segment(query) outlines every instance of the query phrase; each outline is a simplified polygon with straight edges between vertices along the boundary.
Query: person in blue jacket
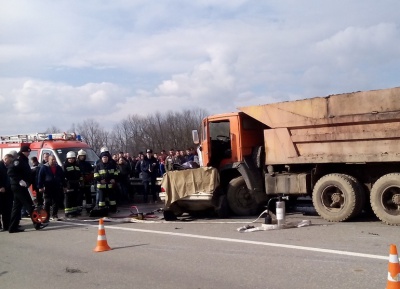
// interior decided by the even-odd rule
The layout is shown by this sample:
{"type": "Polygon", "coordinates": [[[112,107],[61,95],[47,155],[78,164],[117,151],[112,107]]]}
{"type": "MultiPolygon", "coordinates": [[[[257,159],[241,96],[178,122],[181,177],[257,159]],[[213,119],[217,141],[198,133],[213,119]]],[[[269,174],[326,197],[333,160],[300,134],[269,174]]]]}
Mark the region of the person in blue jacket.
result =
{"type": "Polygon", "coordinates": [[[63,189],[66,185],[64,174],[62,167],[58,165],[55,156],[50,155],[47,164],[42,165],[39,171],[38,176],[37,185],[39,192],[43,192],[44,202],[44,208],[46,211],[48,216],[46,221],[48,221],[50,217],[50,206],[52,209],[52,220],[59,220],[58,213],[58,209],[59,197],[62,196],[63,189]]]}

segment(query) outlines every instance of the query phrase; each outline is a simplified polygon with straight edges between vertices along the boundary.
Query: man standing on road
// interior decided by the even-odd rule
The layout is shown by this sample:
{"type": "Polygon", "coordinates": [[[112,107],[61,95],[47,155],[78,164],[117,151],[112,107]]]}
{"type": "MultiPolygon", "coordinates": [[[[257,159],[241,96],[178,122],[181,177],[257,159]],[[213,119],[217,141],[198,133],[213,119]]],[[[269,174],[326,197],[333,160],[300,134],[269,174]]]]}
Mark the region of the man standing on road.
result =
{"type": "Polygon", "coordinates": [[[81,174],[80,169],[76,160],[76,155],[74,151],[69,151],[66,156],[66,160],[63,166],[67,189],[65,191],[65,214],[66,218],[76,217],[80,213],[78,210],[78,196],[80,193],[80,183],[82,182],[82,178],[81,174]]]}
{"type": "Polygon", "coordinates": [[[98,202],[95,208],[92,210],[93,214],[100,214],[107,215],[106,203],[106,199],[110,200],[109,201],[109,208],[112,213],[115,213],[117,210],[117,206],[114,192],[114,186],[117,185],[116,181],[118,178],[119,173],[116,166],[114,162],[112,162],[108,154],[104,152],[100,154],[100,162],[96,166],[94,172],[94,177],[96,181],[97,185],[97,196],[98,202]]]}
{"type": "Polygon", "coordinates": [[[42,165],[38,174],[38,179],[37,186],[39,190],[44,196],[44,208],[46,211],[48,216],[46,221],[48,221],[50,217],[50,206],[52,209],[52,220],[59,221],[58,214],[58,208],[59,198],[63,192],[63,187],[66,187],[64,176],[64,172],[62,168],[57,163],[55,156],[51,155],[48,159],[48,163],[42,165]]]}
{"type": "Polygon", "coordinates": [[[154,203],[156,203],[158,198],[156,190],[156,179],[159,174],[159,167],[158,160],[153,156],[153,152],[151,149],[147,149],[146,154],[141,164],[142,183],[144,187],[144,200],[143,198],[144,203],[147,203],[148,199],[148,194],[151,193],[153,200],[154,203]],[[150,187],[149,185],[150,182],[150,187]]]}
{"type": "MultiPolygon", "coordinates": [[[[11,189],[14,195],[13,198],[13,205],[11,215],[11,219],[9,229],[9,233],[16,233],[25,231],[22,229],[18,228],[19,222],[20,213],[23,206],[28,211],[31,216],[34,209],[33,202],[29,192],[28,188],[32,182],[31,179],[31,170],[28,157],[30,153],[31,149],[27,146],[22,146],[19,152],[17,157],[14,161],[12,165],[8,169],[8,176],[10,177],[11,189]]],[[[34,226],[37,231],[47,226],[46,224],[36,223],[32,220],[34,226]]]]}
{"type": "Polygon", "coordinates": [[[11,189],[10,182],[9,178],[7,174],[7,169],[14,157],[10,154],[6,154],[0,162],[0,214],[2,227],[0,230],[3,231],[8,231],[10,222],[11,212],[13,201],[11,189]]]}
{"type": "Polygon", "coordinates": [[[174,149],[170,149],[169,151],[169,155],[167,157],[166,155],[165,164],[165,168],[166,172],[171,171],[173,171],[173,167],[174,161],[175,153],[174,149]]]}
{"type": "Polygon", "coordinates": [[[84,197],[85,201],[85,208],[88,213],[91,211],[94,206],[94,204],[92,204],[91,185],[93,185],[94,177],[94,169],[90,163],[86,160],[86,156],[87,152],[82,149],[78,151],[78,158],[77,162],[81,172],[82,176],[81,188],[80,194],[80,198],[78,201],[78,206],[82,206],[83,202],[82,201],[82,197],[84,197]]]}

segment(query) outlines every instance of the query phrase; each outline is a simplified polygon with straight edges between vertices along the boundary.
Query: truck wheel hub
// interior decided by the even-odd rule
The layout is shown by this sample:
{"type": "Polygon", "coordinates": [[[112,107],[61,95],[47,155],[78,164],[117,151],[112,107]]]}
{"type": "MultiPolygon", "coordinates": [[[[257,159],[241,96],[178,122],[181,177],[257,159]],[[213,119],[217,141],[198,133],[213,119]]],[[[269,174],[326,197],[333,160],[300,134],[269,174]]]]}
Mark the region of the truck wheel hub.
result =
{"type": "Polygon", "coordinates": [[[400,194],[395,194],[392,196],[392,200],[394,204],[399,205],[400,205],[400,194]]]}
{"type": "Polygon", "coordinates": [[[337,193],[335,193],[331,195],[332,202],[335,203],[339,203],[341,199],[341,194],[337,193]]]}

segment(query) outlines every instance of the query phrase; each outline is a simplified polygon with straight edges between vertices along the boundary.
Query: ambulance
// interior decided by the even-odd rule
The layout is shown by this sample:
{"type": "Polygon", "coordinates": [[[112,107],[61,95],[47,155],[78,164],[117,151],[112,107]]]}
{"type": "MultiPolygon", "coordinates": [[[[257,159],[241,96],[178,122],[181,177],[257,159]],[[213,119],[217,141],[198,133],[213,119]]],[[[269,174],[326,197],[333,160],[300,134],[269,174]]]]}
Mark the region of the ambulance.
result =
{"type": "Polygon", "coordinates": [[[19,151],[22,146],[28,145],[31,150],[29,157],[30,162],[32,157],[37,157],[40,164],[43,159],[43,155],[47,153],[54,156],[61,167],[66,160],[66,156],[69,151],[77,152],[82,149],[86,152],[86,160],[93,165],[97,162],[99,158],[90,146],[84,142],[82,140],[81,136],[74,133],[64,133],[44,133],[26,134],[14,135],[0,136],[0,154],[1,158],[12,151],[19,151]]]}

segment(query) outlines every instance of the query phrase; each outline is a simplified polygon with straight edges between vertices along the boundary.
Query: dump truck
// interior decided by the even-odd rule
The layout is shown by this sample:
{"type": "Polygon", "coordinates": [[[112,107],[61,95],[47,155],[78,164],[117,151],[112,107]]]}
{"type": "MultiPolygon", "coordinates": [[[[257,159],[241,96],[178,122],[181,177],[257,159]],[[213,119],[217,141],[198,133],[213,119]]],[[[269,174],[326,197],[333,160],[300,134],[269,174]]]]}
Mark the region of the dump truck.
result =
{"type": "MultiPolygon", "coordinates": [[[[400,87],[395,88],[356,92],[268,104],[240,107],[238,112],[221,114],[206,117],[202,122],[201,133],[193,131],[194,139],[199,145],[200,158],[203,165],[217,168],[219,173],[219,202],[226,201],[231,211],[238,215],[250,215],[258,213],[270,198],[278,196],[287,196],[294,201],[300,197],[310,197],[317,213],[327,221],[338,222],[349,220],[372,208],[372,212],[382,221],[390,225],[400,225],[400,87]]],[[[214,206],[221,208],[221,204],[216,204],[214,199],[214,206]]]]}

